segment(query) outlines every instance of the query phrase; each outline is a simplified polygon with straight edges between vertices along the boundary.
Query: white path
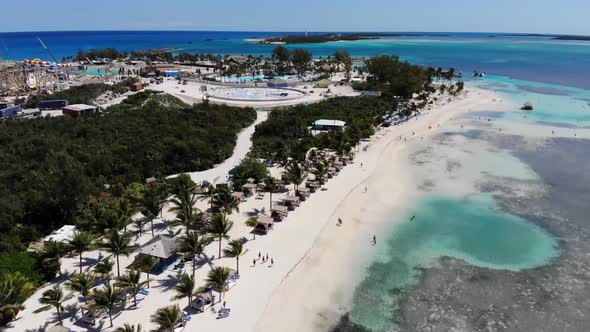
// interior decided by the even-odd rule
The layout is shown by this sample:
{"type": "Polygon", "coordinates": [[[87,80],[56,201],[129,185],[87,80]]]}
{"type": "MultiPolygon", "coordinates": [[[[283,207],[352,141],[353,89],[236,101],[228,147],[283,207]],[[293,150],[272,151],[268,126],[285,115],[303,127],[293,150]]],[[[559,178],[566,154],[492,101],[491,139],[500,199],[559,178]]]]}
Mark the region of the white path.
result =
{"type": "MultiPolygon", "coordinates": [[[[217,165],[213,168],[204,171],[188,173],[195,182],[207,181],[211,183],[223,183],[227,182],[228,175],[229,171],[239,164],[246,156],[253,144],[251,138],[255,131],[255,126],[266,120],[268,116],[268,112],[264,111],[256,111],[257,117],[254,123],[248,127],[244,129],[238,134],[238,138],[232,156],[224,161],[223,163],[217,165]]],[[[169,177],[174,177],[178,175],[173,175],[169,177]]]]}

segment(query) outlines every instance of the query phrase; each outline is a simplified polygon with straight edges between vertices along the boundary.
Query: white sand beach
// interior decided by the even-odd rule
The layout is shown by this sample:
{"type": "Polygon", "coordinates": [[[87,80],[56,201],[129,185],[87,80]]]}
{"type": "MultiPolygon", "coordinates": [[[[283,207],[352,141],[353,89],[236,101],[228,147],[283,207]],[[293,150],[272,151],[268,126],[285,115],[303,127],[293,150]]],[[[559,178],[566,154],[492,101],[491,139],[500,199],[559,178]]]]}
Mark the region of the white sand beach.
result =
{"type": "MultiPolygon", "coordinates": [[[[376,248],[371,246],[372,236],[376,234],[378,241],[385,225],[383,216],[393,208],[403,209],[408,198],[404,193],[405,146],[413,140],[419,140],[438,131],[445,122],[467,111],[481,109],[490,110],[499,106],[493,93],[477,89],[471,90],[449,104],[438,106],[401,125],[381,129],[373,138],[359,146],[354,163],[345,167],[340,173],[325,185],[326,191],[318,191],[265,236],[252,237],[251,229],[244,224],[251,214],[269,206],[269,195],[260,201],[253,196],[240,205],[240,212],[228,216],[235,223],[229,237],[246,239],[245,247],[248,251],[240,259],[240,278],[236,285],[227,292],[223,300],[232,311],[229,317],[220,320],[213,311],[193,315],[185,330],[190,331],[310,331],[322,329],[336,320],[345,308],[334,308],[331,303],[348,303],[352,295],[353,286],[361,276],[363,258],[376,248]],[[258,262],[253,264],[259,253],[273,260],[274,264],[258,262]],[[338,218],[343,218],[343,226],[335,225],[338,218]]],[[[147,331],[156,327],[148,319],[158,308],[177,303],[184,309],[187,305],[186,299],[173,300],[175,293],[172,287],[179,272],[170,270],[151,277],[150,292],[135,309],[131,304],[115,314],[114,328],[126,323],[141,324],[147,331]]],[[[55,325],[56,318],[53,310],[35,314],[41,293],[53,285],[47,285],[35,293],[25,304],[26,309],[6,329],[10,331],[43,331],[46,327],[55,325]]],[[[254,129],[253,125],[240,133],[233,157],[212,170],[190,174],[197,181],[224,182],[226,174],[249,150],[254,129]]],[[[206,248],[206,254],[196,272],[197,286],[202,286],[208,272],[214,266],[236,267],[236,259],[216,257],[218,243],[214,242],[206,248]]],[[[109,254],[96,250],[85,254],[84,271],[109,254]]],[[[62,259],[62,271],[67,274],[79,270],[77,256],[62,259]]],[[[80,324],[75,316],[67,315],[63,324],[75,331],[88,330],[87,326],[80,324]]],[[[180,227],[172,229],[158,220],[155,234],[178,234],[183,231],[180,227]]],[[[108,317],[101,317],[99,324],[90,330],[110,330],[108,317]]],[[[140,245],[152,239],[148,225],[144,234],[136,242],[140,245]]],[[[121,270],[133,261],[134,254],[128,257],[121,257],[121,270]]],[[[79,299],[72,299],[66,303],[74,313],[79,299]]],[[[266,113],[259,112],[256,124],[266,119],[266,113]]],[[[173,214],[166,210],[163,217],[168,220],[174,219],[173,214]]],[[[198,207],[204,210],[208,202],[199,202],[198,207]]],[[[188,272],[192,267],[188,263],[183,269],[188,272]]],[[[272,195],[276,202],[282,195],[272,195]]],[[[64,279],[57,278],[52,284],[60,282],[64,279]]],[[[216,302],[215,310],[222,306],[216,302]]]]}
{"type": "Polygon", "coordinates": [[[312,245],[274,290],[256,324],[255,331],[324,331],[348,311],[346,307],[335,307],[334,303],[342,304],[351,302],[355,285],[362,279],[365,260],[376,248],[371,245],[372,236],[376,235],[378,240],[386,227],[390,228],[393,221],[385,218],[393,212],[402,211],[412,199],[404,190],[411,183],[404,175],[408,167],[406,146],[414,140],[421,140],[425,136],[437,133],[445,122],[467,111],[491,110],[500,106],[492,100],[499,98],[490,92],[471,88],[469,93],[462,99],[432,110],[406,124],[387,129],[380,133],[369,143],[367,152],[360,152],[354,166],[335,181],[344,180],[346,189],[338,192],[343,199],[337,204],[332,206],[324,205],[325,209],[334,208],[326,219],[316,219],[322,226],[312,245]],[[335,225],[339,216],[344,222],[342,226],[335,225]]]}

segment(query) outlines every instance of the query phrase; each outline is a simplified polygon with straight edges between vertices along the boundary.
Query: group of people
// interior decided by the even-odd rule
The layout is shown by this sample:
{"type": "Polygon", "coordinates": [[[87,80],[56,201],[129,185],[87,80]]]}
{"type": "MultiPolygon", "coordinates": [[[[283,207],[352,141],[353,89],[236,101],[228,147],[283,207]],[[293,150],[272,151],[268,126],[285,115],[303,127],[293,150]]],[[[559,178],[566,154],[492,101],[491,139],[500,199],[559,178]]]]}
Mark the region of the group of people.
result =
{"type": "Polygon", "coordinates": [[[274,264],[274,259],[272,258],[271,257],[269,261],[269,257],[268,252],[266,255],[262,255],[260,251],[258,254],[258,259],[253,259],[253,266],[256,266],[256,262],[259,261],[263,262],[261,263],[270,262],[270,266],[273,266],[274,264]]]}

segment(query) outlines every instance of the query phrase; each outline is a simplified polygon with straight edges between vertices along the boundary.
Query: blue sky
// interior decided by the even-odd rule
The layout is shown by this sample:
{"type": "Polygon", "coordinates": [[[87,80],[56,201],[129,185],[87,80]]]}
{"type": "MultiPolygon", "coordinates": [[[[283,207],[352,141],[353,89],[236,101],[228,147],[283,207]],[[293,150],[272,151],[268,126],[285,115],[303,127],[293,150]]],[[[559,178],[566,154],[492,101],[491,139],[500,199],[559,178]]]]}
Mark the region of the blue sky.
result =
{"type": "Polygon", "coordinates": [[[353,0],[215,0],[103,0],[87,1],[79,0],[27,1],[1,0],[0,5],[0,31],[79,30],[232,30],[265,31],[406,31],[485,32],[516,32],[581,34],[590,35],[590,24],[587,17],[590,12],[590,0],[353,0]]]}

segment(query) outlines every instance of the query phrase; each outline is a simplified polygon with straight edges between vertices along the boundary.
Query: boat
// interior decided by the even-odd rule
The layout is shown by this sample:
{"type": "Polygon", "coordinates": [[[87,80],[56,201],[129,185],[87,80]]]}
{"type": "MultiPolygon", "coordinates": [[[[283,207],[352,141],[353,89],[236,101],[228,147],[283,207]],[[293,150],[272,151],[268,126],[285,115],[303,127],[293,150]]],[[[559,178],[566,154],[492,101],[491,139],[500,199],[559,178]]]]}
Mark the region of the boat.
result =
{"type": "Polygon", "coordinates": [[[531,102],[526,102],[521,108],[521,110],[527,111],[531,111],[533,110],[533,106],[531,102]]]}
{"type": "Polygon", "coordinates": [[[482,77],[480,78],[486,77],[486,74],[483,72],[474,71],[472,75],[474,77],[482,77]]]}

